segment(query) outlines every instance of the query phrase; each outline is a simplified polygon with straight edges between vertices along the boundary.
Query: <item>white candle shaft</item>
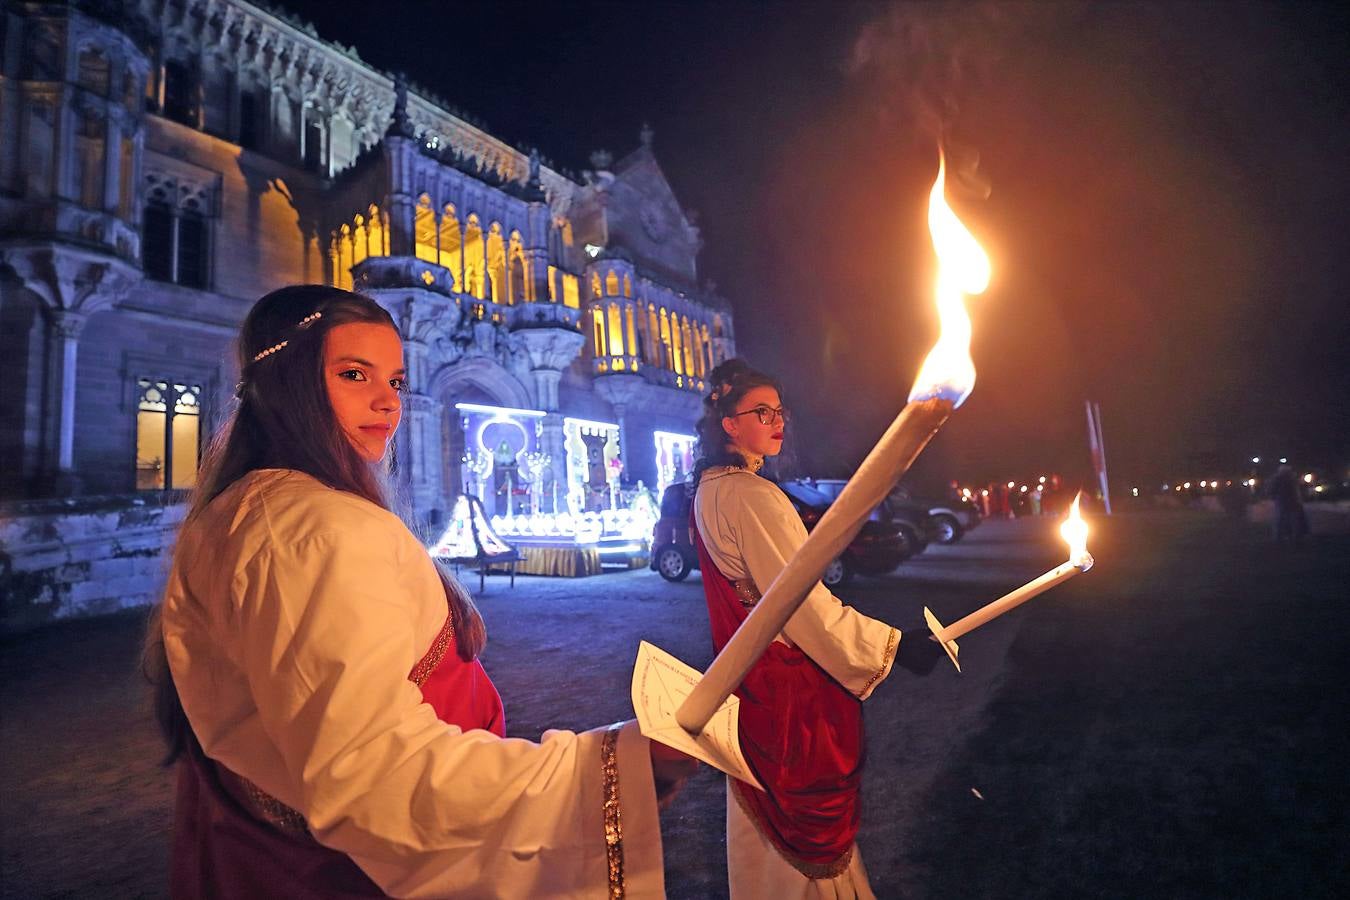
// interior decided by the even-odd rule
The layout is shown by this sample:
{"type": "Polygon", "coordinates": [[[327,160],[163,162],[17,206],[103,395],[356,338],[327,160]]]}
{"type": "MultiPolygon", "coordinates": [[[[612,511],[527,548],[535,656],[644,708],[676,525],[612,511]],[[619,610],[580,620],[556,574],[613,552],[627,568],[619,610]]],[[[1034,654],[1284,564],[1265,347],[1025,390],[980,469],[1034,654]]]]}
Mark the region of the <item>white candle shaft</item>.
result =
{"type": "Polygon", "coordinates": [[[908,403],[795,553],[677,711],[677,721],[688,732],[697,736],[714,713],[739,684],[795,612],[831,562],[842,553],[874,509],[884,499],[954,409],[950,401],[935,399],[908,403]]]}
{"type": "Polygon", "coordinates": [[[1021,587],[975,611],[958,621],[946,627],[936,637],[943,642],[955,640],[1077,574],[1083,570],[1071,562],[1067,562],[1021,587]]]}

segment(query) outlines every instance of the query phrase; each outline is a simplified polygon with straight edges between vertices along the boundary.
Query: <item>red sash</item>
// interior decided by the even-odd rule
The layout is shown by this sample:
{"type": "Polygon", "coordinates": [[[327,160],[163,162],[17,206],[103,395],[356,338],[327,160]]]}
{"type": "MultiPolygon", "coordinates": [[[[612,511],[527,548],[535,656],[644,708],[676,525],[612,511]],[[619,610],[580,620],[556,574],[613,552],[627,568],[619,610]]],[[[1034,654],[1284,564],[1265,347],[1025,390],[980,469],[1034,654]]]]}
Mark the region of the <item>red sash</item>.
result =
{"type": "MultiPolygon", "coordinates": [[[[734,693],[740,698],[739,733],[742,752],[766,791],[761,792],[733,778],[730,782],[735,797],[763,834],[788,861],[811,878],[828,878],[843,872],[849,864],[860,818],[860,785],[865,750],[860,702],[799,649],[774,641],[734,693]]],[[[758,594],[743,598],[736,585],[717,569],[694,523],[691,530],[699,556],[715,651],[720,651],[747,616],[758,594]]]]}
{"type": "MultiPolygon", "coordinates": [[[[385,895],[346,854],[323,846],[310,835],[301,815],[206,757],[194,739],[191,751],[179,762],[169,894],[174,898],[212,898],[250,900],[260,897],[283,897],[300,899],[380,897],[385,895]]],[[[480,728],[504,737],[504,710],[497,691],[478,661],[463,662],[455,651],[452,624],[449,618],[426,656],[409,672],[409,679],[421,687],[423,698],[442,720],[466,730],[480,728]]]]}

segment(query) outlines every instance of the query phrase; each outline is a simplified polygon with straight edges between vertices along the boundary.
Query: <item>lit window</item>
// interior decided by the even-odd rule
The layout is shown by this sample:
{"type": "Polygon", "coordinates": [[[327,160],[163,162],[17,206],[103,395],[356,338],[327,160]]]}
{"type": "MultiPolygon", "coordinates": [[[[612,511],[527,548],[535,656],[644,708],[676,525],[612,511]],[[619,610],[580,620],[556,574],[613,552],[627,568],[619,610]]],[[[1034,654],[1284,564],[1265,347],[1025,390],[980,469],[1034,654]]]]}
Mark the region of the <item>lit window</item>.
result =
{"type": "Polygon", "coordinates": [[[564,273],[563,278],[563,301],[565,306],[576,309],[580,307],[579,294],[579,281],[576,275],[564,273]]]}
{"type": "Polygon", "coordinates": [[[201,386],[166,380],[139,378],[137,384],[139,393],[136,436],[136,490],[188,489],[195,485],[198,469],[201,440],[201,386]]]}

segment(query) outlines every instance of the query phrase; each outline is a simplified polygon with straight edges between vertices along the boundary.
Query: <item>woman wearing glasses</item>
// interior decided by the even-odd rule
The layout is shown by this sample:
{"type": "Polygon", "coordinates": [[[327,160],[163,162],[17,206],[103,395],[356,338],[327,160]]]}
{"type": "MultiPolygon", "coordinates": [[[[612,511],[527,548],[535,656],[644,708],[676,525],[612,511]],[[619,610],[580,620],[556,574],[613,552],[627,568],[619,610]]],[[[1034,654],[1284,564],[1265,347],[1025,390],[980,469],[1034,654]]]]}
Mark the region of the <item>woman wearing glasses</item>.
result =
{"type": "MultiPolygon", "coordinates": [[[[903,637],[897,629],[845,606],[819,583],[735,692],[741,700],[739,730],[743,753],[767,791],[760,792],[736,780],[728,779],[727,845],[731,899],[874,898],[855,840],[860,817],[860,791],[864,744],[860,705],[888,675],[895,663],[925,675],[942,652],[934,641],[903,637]]],[[[715,368],[699,424],[693,517],[714,646],[719,651],[808,536],[801,519],[780,488],[757,474],[766,459],[781,452],[788,417],[777,381],[734,358],[715,368]]]]}

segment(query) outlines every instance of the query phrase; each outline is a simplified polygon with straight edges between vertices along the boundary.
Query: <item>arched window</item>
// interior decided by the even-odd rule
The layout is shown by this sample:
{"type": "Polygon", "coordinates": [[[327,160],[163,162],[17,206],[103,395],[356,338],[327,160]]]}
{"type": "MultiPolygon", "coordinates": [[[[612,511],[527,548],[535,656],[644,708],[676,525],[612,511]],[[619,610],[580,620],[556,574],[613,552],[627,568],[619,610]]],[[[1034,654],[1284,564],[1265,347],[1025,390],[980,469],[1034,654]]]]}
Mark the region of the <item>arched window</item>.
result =
{"type": "Polygon", "coordinates": [[[152,192],[142,212],[141,265],[147,278],[205,290],[210,284],[210,224],[206,214],[211,205],[200,197],[190,197],[176,208],[170,205],[170,198],[176,196],[179,186],[161,182],[152,192]]]}
{"type": "Polygon", "coordinates": [[[455,206],[446,204],[443,211],[439,228],[439,264],[447,269],[452,273],[455,291],[464,292],[463,282],[464,276],[462,269],[463,259],[460,228],[456,215],[455,206]]]}
{"type": "Polygon", "coordinates": [[[592,277],[592,295],[597,298],[602,297],[602,291],[600,278],[598,273],[593,272],[592,277]]]}
{"type": "Polygon", "coordinates": [[[683,345],[683,337],[678,314],[672,314],[671,322],[672,355],[674,363],[674,369],[677,375],[681,375],[686,372],[683,345]]]}
{"type": "Polygon", "coordinates": [[[629,275],[625,274],[623,280],[623,296],[627,298],[632,298],[632,287],[629,275]]]}
{"type": "Polygon", "coordinates": [[[630,305],[625,308],[625,315],[627,327],[627,345],[629,354],[635,357],[640,356],[636,334],[634,312],[633,307],[630,305]]]}
{"type": "Polygon", "coordinates": [[[579,280],[577,276],[567,273],[563,273],[562,277],[563,297],[564,306],[575,309],[579,309],[580,305],[579,298],[579,280]]]}
{"type": "Polygon", "coordinates": [[[207,222],[201,214],[193,210],[183,210],[177,218],[178,232],[176,283],[184,286],[205,289],[208,281],[208,241],[207,222]]]}
{"type": "Polygon", "coordinates": [[[594,355],[598,358],[608,355],[606,347],[604,314],[599,306],[592,307],[594,355]]]}
{"type": "Polygon", "coordinates": [[[197,77],[190,63],[176,59],[169,59],[164,63],[163,82],[163,115],[169,119],[194,128],[198,126],[198,109],[197,100],[198,90],[197,77]]]}
{"type": "Polygon", "coordinates": [[[624,349],[623,330],[620,306],[615,303],[609,303],[608,308],[609,329],[608,331],[610,351],[611,356],[621,356],[625,353],[624,349]]]}
{"type": "Polygon", "coordinates": [[[303,167],[309,171],[327,174],[327,132],[326,123],[330,119],[308,104],[303,110],[304,120],[302,158],[303,167]]]}
{"type": "Polygon", "coordinates": [[[606,277],[605,284],[605,291],[608,296],[618,296],[619,292],[619,283],[617,275],[615,271],[611,269],[606,277]]]}
{"type": "Polygon", "coordinates": [[[260,149],[266,132],[267,110],[267,100],[268,94],[265,89],[255,85],[251,85],[241,90],[239,97],[239,145],[245,149],[254,150],[260,149]]]}
{"type": "Polygon", "coordinates": [[[655,304],[648,304],[647,309],[647,343],[648,361],[651,365],[659,367],[663,366],[660,349],[660,328],[657,316],[655,304]]]}
{"type": "Polygon", "coordinates": [[[509,260],[507,274],[507,304],[515,304],[535,299],[529,296],[521,236],[518,231],[512,231],[507,250],[509,260]]]}
{"type": "Polygon", "coordinates": [[[22,50],[21,79],[37,81],[59,81],[63,75],[62,45],[58,35],[31,19],[30,26],[22,36],[20,43],[22,50]]]}
{"type": "Polygon", "coordinates": [[[162,281],[172,281],[174,264],[174,224],[172,211],[168,206],[151,200],[146,206],[143,213],[142,232],[142,265],[145,276],[152,279],[162,281]]]}
{"type": "MultiPolygon", "coordinates": [[[[339,273],[340,277],[339,286],[349,290],[354,286],[351,271],[356,262],[357,235],[353,233],[353,227],[345,223],[341,228],[339,240],[339,273]]],[[[356,229],[358,234],[361,228],[356,229]]]]}
{"type": "Polygon", "coordinates": [[[439,263],[438,243],[438,230],[435,214],[432,209],[429,195],[423,194],[418,200],[415,210],[414,224],[415,254],[416,258],[435,263],[439,263]]]}
{"type": "Polygon", "coordinates": [[[486,298],[498,303],[508,303],[505,281],[506,271],[505,249],[502,237],[500,223],[493,222],[487,240],[488,257],[487,262],[490,290],[485,291],[486,298]]]}
{"type": "Polygon", "coordinates": [[[483,240],[478,218],[475,214],[470,214],[465,228],[464,247],[464,292],[480,299],[484,299],[483,240]]]}
{"type": "Polygon", "coordinates": [[[206,64],[203,75],[202,98],[203,102],[202,119],[203,130],[218,137],[228,138],[230,126],[230,107],[234,84],[234,77],[223,61],[213,57],[206,64]]]}
{"type": "Polygon", "coordinates": [[[195,486],[201,445],[201,404],[202,390],[201,385],[180,383],[169,379],[140,378],[137,385],[139,392],[136,429],[136,489],[142,490],[186,489],[195,486]]]}
{"type": "Polygon", "coordinates": [[[671,371],[675,371],[674,355],[672,351],[672,340],[668,314],[663,306],[660,310],[660,339],[662,347],[663,366],[671,371]]]}
{"type": "Polygon", "coordinates": [[[21,169],[27,196],[34,199],[46,198],[52,194],[55,153],[55,115],[53,106],[35,97],[26,102],[26,145],[25,162],[21,169]]]}
{"type": "Polygon", "coordinates": [[[78,127],[76,138],[75,192],[81,206],[90,209],[101,210],[104,206],[104,172],[106,160],[105,141],[105,121],[90,111],[78,112],[78,127]]]}
{"type": "Polygon", "coordinates": [[[339,252],[338,256],[340,276],[339,286],[349,290],[353,287],[351,270],[355,253],[355,239],[350,225],[343,224],[339,237],[339,252]]]}
{"type": "Polygon", "coordinates": [[[355,218],[352,230],[353,243],[352,266],[359,265],[369,254],[369,237],[364,216],[358,214],[355,218]]]}
{"type": "Polygon", "coordinates": [[[371,205],[368,210],[368,230],[369,236],[368,255],[374,257],[388,255],[388,246],[386,222],[386,217],[377,206],[371,205]]]}

